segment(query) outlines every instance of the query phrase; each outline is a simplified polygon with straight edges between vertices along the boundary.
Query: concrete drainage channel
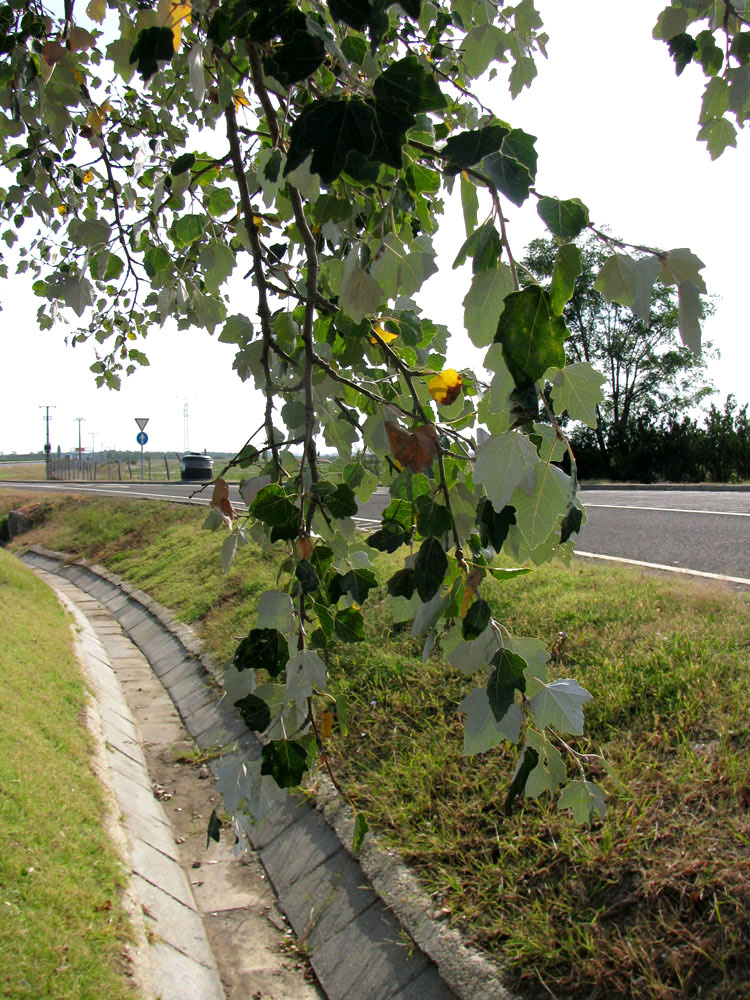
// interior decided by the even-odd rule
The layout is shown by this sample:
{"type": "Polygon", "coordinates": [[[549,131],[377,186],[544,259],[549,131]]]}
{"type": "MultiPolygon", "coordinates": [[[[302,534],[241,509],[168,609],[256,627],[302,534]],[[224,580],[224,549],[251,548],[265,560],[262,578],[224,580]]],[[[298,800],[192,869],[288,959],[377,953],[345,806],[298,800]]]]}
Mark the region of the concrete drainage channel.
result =
{"type": "MultiPolygon", "coordinates": [[[[348,851],[354,828],[350,809],[327,782],[321,781],[314,805],[304,798],[292,795],[249,833],[253,846],[287,918],[329,1000],[514,1000],[503,986],[497,966],[463,943],[459,934],[447,927],[408,869],[369,835],[357,860],[348,851]]],[[[106,607],[144,656],[170,696],[188,732],[202,750],[224,745],[246,753],[260,746],[233,707],[220,700],[215,667],[202,656],[199,642],[189,628],[175,621],[169,611],[105,569],[33,545],[21,558],[31,567],[65,579],[106,607]]]]}

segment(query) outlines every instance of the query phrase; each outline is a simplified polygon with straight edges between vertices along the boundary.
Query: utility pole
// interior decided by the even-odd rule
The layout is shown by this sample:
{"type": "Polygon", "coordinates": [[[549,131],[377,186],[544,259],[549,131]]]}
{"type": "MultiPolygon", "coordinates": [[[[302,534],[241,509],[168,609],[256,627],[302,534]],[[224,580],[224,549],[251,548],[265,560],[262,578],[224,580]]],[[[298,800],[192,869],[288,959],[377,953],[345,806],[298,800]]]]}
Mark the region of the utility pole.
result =
{"type": "Polygon", "coordinates": [[[45,455],[45,471],[46,479],[50,479],[49,472],[50,454],[51,450],[49,428],[51,418],[50,415],[50,410],[57,407],[53,405],[40,405],[39,408],[43,408],[46,412],[44,417],[46,424],[46,442],[44,447],[45,455]]]}
{"type": "Polygon", "coordinates": [[[82,475],[82,467],[81,463],[83,450],[81,440],[81,423],[85,421],[85,418],[78,417],[73,420],[78,422],[78,446],[77,450],[78,456],[78,473],[82,475]]]}

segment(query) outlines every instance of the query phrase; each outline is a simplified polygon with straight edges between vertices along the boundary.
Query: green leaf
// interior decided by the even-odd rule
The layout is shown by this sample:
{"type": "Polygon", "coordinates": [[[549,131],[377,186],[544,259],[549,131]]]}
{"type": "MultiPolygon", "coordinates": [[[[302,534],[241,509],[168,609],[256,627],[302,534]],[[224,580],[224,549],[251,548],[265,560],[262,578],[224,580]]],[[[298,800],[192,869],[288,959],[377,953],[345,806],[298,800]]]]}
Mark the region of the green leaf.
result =
{"type": "Polygon", "coordinates": [[[451,530],[453,522],[451,515],[446,507],[438,503],[427,495],[422,495],[416,498],[415,504],[417,511],[417,520],[416,524],[417,530],[422,537],[433,536],[439,537],[451,530]]]}
{"type": "Polygon", "coordinates": [[[212,241],[202,249],[199,258],[199,264],[204,273],[205,288],[209,293],[216,294],[222,285],[231,274],[236,264],[235,255],[229,247],[218,241],[212,241]]]}
{"type": "Polygon", "coordinates": [[[110,226],[106,223],[96,220],[82,220],[72,219],[68,228],[68,235],[72,242],[77,246],[93,247],[108,242],[111,234],[110,226]]]}
{"type": "Polygon", "coordinates": [[[708,81],[704,91],[699,119],[702,124],[716,118],[720,118],[729,107],[729,83],[722,77],[714,77],[708,81]]]}
{"type": "Polygon", "coordinates": [[[396,104],[404,105],[412,114],[417,114],[441,110],[446,106],[446,100],[434,76],[419,61],[416,56],[408,56],[391,64],[373,83],[373,93],[378,103],[391,105],[396,104]]]}
{"type": "Polygon", "coordinates": [[[333,518],[343,518],[356,515],[358,507],[354,492],[350,486],[344,483],[340,483],[335,488],[332,493],[324,498],[322,502],[333,518]]]}
{"type": "Polygon", "coordinates": [[[509,132],[510,128],[497,124],[496,124],[451,136],[446,143],[441,152],[446,161],[445,170],[446,174],[454,174],[481,161],[484,157],[499,150],[505,137],[509,132]]]}
{"type": "Polygon", "coordinates": [[[587,207],[577,198],[563,201],[553,197],[543,197],[538,202],[537,211],[547,227],[555,236],[565,240],[574,239],[589,224],[589,215],[587,207]]]}
{"type": "Polygon", "coordinates": [[[422,544],[416,557],[414,565],[417,592],[422,602],[427,603],[438,593],[448,567],[447,557],[439,541],[434,538],[427,538],[422,544]]]}
{"type": "Polygon", "coordinates": [[[286,666],[286,697],[293,700],[302,711],[306,711],[306,703],[316,689],[321,690],[325,688],[327,680],[327,673],[325,664],[317,653],[309,648],[297,652],[289,661],[286,666]]]}
{"type": "Polygon", "coordinates": [[[502,434],[494,435],[478,446],[474,474],[474,483],[483,485],[495,511],[502,511],[510,502],[514,492],[518,489],[529,495],[533,492],[535,481],[535,471],[540,461],[533,444],[526,435],[515,430],[502,434]]]}
{"type": "Polygon", "coordinates": [[[265,57],[263,63],[265,72],[279,81],[286,87],[311,77],[326,58],[326,50],[322,39],[311,35],[305,30],[298,30],[280,45],[274,48],[270,54],[265,57]]]}
{"type": "Polygon", "coordinates": [[[290,499],[282,486],[272,483],[260,490],[249,508],[249,512],[258,519],[271,526],[280,526],[286,524],[290,519],[299,517],[299,509],[290,499]]]}
{"type": "Polygon", "coordinates": [[[529,190],[534,181],[536,173],[537,155],[534,147],[535,137],[518,129],[514,129],[504,138],[500,152],[491,154],[482,161],[478,170],[489,178],[501,192],[515,204],[520,207],[529,196],[529,190]]]}
{"type": "Polygon", "coordinates": [[[530,708],[539,728],[549,725],[559,732],[581,735],[583,731],[583,718],[582,705],[590,700],[592,696],[573,679],[568,678],[541,685],[541,690],[531,699],[530,708]]]}
{"type": "Polygon", "coordinates": [[[678,323],[680,335],[683,342],[694,354],[701,355],[701,330],[700,321],[704,315],[699,286],[694,281],[681,281],[678,286],[678,323]]]}
{"type": "Polygon", "coordinates": [[[371,547],[379,551],[392,553],[404,544],[408,542],[411,532],[407,532],[398,522],[390,521],[384,521],[381,528],[375,532],[366,539],[366,544],[371,547]]]}
{"type": "Polygon", "coordinates": [[[236,204],[231,192],[229,189],[218,187],[212,187],[204,194],[206,209],[212,216],[219,217],[236,210],[236,204]]]}
{"type": "Polygon", "coordinates": [[[489,66],[506,48],[506,37],[502,30],[493,24],[489,23],[472,28],[466,35],[461,46],[463,62],[472,78],[476,78],[482,75],[489,66]]]}
{"type": "Polygon", "coordinates": [[[476,229],[478,218],[478,209],[479,205],[476,185],[461,173],[460,184],[462,206],[465,224],[465,229],[467,236],[476,229]]]}
{"type": "Polygon", "coordinates": [[[582,421],[594,429],[597,425],[597,405],[603,402],[604,398],[601,386],[607,379],[586,362],[568,364],[552,375],[552,397],[555,413],[560,414],[567,412],[570,419],[582,421]]]}
{"type": "Polygon", "coordinates": [[[310,561],[306,559],[300,559],[295,568],[295,576],[299,583],[304,594],[312,593],[319,588],[320,582],[316,572],[310,561]]]}
{"type": "Polygon", "coordinates": [[[377,578],[371,570],[365,569],[352,569],[341,577],[340,586],[343,593],[349,593],[356,604],[361,605],[366,600],[371,589],[377,588],[378,584],[377,578]]]}
{"type": "Polygon", "coordinates": [[[693,37],[687,33],[684,33],[673,36],[668,43],[668,49],[675,63],[676,75],[681,75],[685,68],[692,60],[697,51],[697,45],[693,37]]]}
{"type": "Polygon", "coordinates": [[[351,252],[344,263],[344,275],[341,282],[339,293],[339,306],[345,314],[358,323],[367,315],[375,315],[384,293],[377,281],[368,273],[357,266],[357,253],[351,252]]]}
{"type": "Polygon", "coordinates": [[[553,313],[548,293],[538,285],[531,285],[521,291],[506,295],[504,308],[498,323],[495,341],[502,344],[504,358],[518,389],[524,389],[534,384],[549,367],[563,368],[565,361],[564,342],[569,333],[562,318],[553,313]]]}
{"type": "Polygon", "coordinates": [[[329,11],[331,16],[335,21],[342,22],[357,31],[363,32],[368,25],[372,13],[371,0],[329,0],[329,11]]]}
{"type": "Polygon", "coordinates": [[[500,552],[509,532],[510,527],[516,523],[515,510],[510,504],[505,506],[497,513],[490,500],[483,496],[477,506],[477,523],[480,529],[480,541],[483,547],[491,546],[496,553],[500,552]]]}
{"type": "Polygon", "coordinates": [[[557,749],[545,736],[536,733],[533,729],[529,729],[527,735],[528,742],[533,744],[539,755],[537,764],[528,776],[524,789],[526,796],[532,798],[537,798],[546,791],[553,797],[562,783],[566,782],[567,774],[566,769],[560,753],[557,749]]]}
{"type": "Polygon", "coordinates": [[[353,836],[352,845],[352,852],[357,855],[361,849],[364,838],[369,830],[368,824],[364,814],[356,811],[355,815],[353,836]]]}
{"type": "Polygon", "coordinates": [[[175,159],[170,169],[170,174],[173,176],[177,176],[191,169],[194,165],[196,161],[196,157],[194,153],[184,153],[175,159]]]}
{"type": "Polygon", "coordinates": [[[562,470],[551,464],[541,462],[537,465],[533,491],[528,495],[521,491],[516,491],[513,496],[513,503],[516,509],[517,527],[532,550],[542,544],[555,529],[558,519],[562,519],[567,511],[568,499],[570,491],[570,479],[562,470]]]}
{"type": "Polygon", "coordinates": [[[251,693],[234,703],[249,730],[256,732],[262,732],[271,724],[271,712],[269,706],[260,698],[256,695],[251,693]]]}
{"type": "Polygon", "coordinates": [[[473,258],[473,274],[486,270],[496,270],[502,249],[501,239],[492,221],[488,221],[472,233],[463,244],[452,265],[454,269],[462,265],[468,257],[473,258]]]}
{"type": "Polygon", "coordinates": [[[416,580],[414,568],[405,568],[396,572],[387,582],[387,589],[390,596],[395,597],[403,597],[407,599],[411,599],[416,587],[416,580]]]}
{"type": "Polygon", "coordinates": [[[570,504],[561,526],[561,544],[564,544],[575,533],[579,533],[583,522],[583,511],[581,507],[575,504],[570,504]]]}
{"type": "Polygon", "coordinates": [[[480,598],[472,603],[462,621],[462,635],[465,640],[469,641],[478,638],[487,628],[491,620],[492,615],[490,606],[486,601],[480,598]]]}
{"type": "Polygon", "coordinates": [[[654,39],[659,39],[667,41],[684,32],[688,25],[688,13],[685,9],[671,6],[666,8],[661,12],[653,29],[652,35],[654,39]]]}
{"type": "Polygon", "coordinates": [[[705,141],[712,160],[718,159],[729,146],[736,147],[737,143],[736,139],[737,131],[733,124],[724,118],[718,118],[707,122],[699,129],[698,140],[705,141]]]}
{"type": "Polygon", "coordinates": [[[501,264],[497,269],[492,269],[480,272],[473,277],[471,286],[463,301],[464,311],[464,323],[472,343],[479,348],[492,344],[497,328],[497,319],[503,311],[505,300],[513,291],[514,285],[510,267],[501,264]]]}
{"type": "Polygon", "coordinates": [[[515,691],[524,692],[526,684],[524,672],[527,666],[526,662],[522,657],[515,653],[503,648],[496,653],[492,661],[493,669],[487,682],[487,693],[489,702],[496,720],[500,722],[506,715],[508,711],[515,702],[515,691]]]}
{"type": "Polygon", "coordinates": [[[538,752],[532,747],[526,746],[523,751],[518,763],[504,803],[504,811],[506,815],[510,815],[513,803],[518,796],[523,793],[529,775],[537,765],[538,761],[538,752]]]}
{"type": "Polygon", "coordinates": [[[558,809],[571,809],[576,822],[580,824],[590,824],[596,815],[603,819],[606,811],[606,800],[605,795],[601,788],[595,784],[586,780],[574,779],[563,790],[558,801],[558,809]]]}
{"type": "Polygon", "coordinates": [[[262,763],[260,773],[271,776],[280,788],[298,787],[307,768],[307,752],[298,742],[287,740],[276,740],[264,746],[261,752],[262,763]]]}
{"type": "Polygon", "coordinates": [[[228,317],[221,332],[218,338],[219,342],[225,343],[236,344],[244,347],[252,340],[253,334],[253,328],[249,319],[240,313],[228,317]]]}
{"type": "Polygon", "coordinates": [[[684,282],[694,282],[704,295],[707,287],[700,273],[705,266],[703,262],[687,248],[671,249],[661,261],[660,279],[667,285],[678,285],[684,282]]]}
{"type": "MultiPolygon", "coordinates": [[[[359,66],[363,65],[367,55],[368,49],[367,43],[365,39],[352,34],[348,34],[341,43],[341,49],[343,53],[349,61],[359,66]]],[[[333,5],[329,1],[329,10],[334,17],[333,12],[335,4],[335,0],[333,5]]],[[[338,21],[342,18],[336,18],[338,21]]]]}
{"type": "Polygon", "coordinates": [[[285,666],[289,658],[288,644],[284,636],[275,628],[255,628],[250,631],[247,637],[240,642],[234,654],[233,663],[236,669],[240,671],[252,669],[264,669],[273,677],[277,676],[285,666]]]}
{"type": "Polygon", "coordinates": [[[528,56],[521,56],[514,64],[509,75],[509,84],[511,96],[515,99],[525,87],[529,87],[537,75],[537,70],[535,62],[533,58],[528,56]]]}
{"type": "Polygon", "coordinates": [[[566,243],[558,249],[549,290],[551,307],[554,314],[561,316],[567,302],[572,298],[575,288],[575,281],[581,274],[583,270],[583,260],[581,251],[574,243],[566,243]]]}
{"type": "Polygon", "coordinates": [[[206,850],[208,848],[212,839],[216,842],[220,842],[220,834],[222,826],[215,809],[213,808],[207,828],[206,850]]]}
{"type": "Polygon", "coordinates": [[[477,687],[458,706],[457,711],[465,714],[463,753],[467,755],[482,753],[495,746],[503,739],[516,744],[519,740],[522,718],[522,713],[518,705],[513,704],[500,722],[496,718],[489,701],[486,689],[477,687]]]}
{"type": "Polygon", "coordinates": [[[152,26],[144,29],[138,34],[128,62],[137,64],[137,69],[145,82],[158,71],[158,62],[170,62],[174,54],[173,33],[171,28],[152,26]]]}
{"type": "Polygon", "coordinates": [[[289,131],[290,143],[284,172],[285,176],[297,167],[312,153],[310,169],[319,174],[323,183],[331,184],[345,168],[349,153],[358,152],[366,156],[372,151],[375,140],[374,128],[375,114],[374,108],[360,98],[321,98],[305,107],[289,131]]]}
{"type": "Polygon", "coordinates": [[[204,215],[189,214],[177,217],[170,227],[169,234],[178,249],[186,248],[201,238],[204,232],[206,219],[204,215]]]}
{"type": "Polygon", "coordinates": [[[164,247],[159,246],[149,248],[144,255],[144,267],[149,278],[153,279],[161,272],[171,269],[172,261],[171,257],[164,247]]]}
{"type": "Polygon", "coordinates": [[[365,634],[363,617],[359,611],[353,608],[346,608],[337,610],[334,621],[334,630],[336,635],[341,641],[350,643],[357,642],[365,641],[365,634]]]}

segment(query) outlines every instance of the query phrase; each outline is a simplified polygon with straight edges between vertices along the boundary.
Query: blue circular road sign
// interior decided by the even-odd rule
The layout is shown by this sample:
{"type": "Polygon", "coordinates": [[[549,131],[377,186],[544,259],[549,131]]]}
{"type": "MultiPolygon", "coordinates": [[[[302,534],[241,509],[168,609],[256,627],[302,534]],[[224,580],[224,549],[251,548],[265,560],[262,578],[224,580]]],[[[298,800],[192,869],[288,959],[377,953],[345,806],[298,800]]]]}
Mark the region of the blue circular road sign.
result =
{"type": "Polygon", "coordinates": [[[148,435],[143,431],[138,433],[136,440],[140,446],[144,446],[148,441],[148,435]]]}

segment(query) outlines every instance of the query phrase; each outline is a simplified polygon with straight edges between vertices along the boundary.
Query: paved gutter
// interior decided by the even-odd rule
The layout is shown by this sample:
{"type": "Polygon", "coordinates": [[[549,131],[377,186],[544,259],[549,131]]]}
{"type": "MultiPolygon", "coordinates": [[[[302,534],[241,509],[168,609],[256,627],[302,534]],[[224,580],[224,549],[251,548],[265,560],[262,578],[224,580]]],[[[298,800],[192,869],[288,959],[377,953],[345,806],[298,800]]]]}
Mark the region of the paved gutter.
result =
{"type": "MultiPolygon", "coordinates": [[[[457,932],[448,928],[411,873],[369,836],[358,859],[346,849],[352,843],[353,820],[350,810],[326,781],[321,780],[316,806],[300,796],[291,796],[251,830],[249,837],[292,927],[307,951],[311,965],[329,1000],[514,1000],[502,984],[499,968],[465,945],[457,932]]],[[[221,700],[216,667],[201,655],[200,644],[189,628],[177,622],[167,609],[106,570],[33,545],[22,557],[31,567],[61,576],[104,604],[144,654],[174,702],[187,731],[203,749],[234,744],[245,752],[260,751],[259,743],[234,709],[221,700]]]]}

